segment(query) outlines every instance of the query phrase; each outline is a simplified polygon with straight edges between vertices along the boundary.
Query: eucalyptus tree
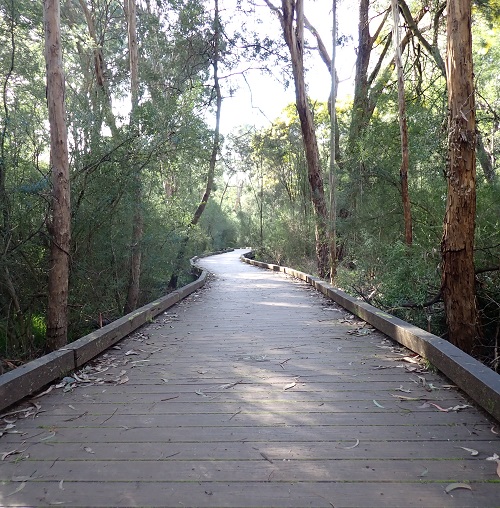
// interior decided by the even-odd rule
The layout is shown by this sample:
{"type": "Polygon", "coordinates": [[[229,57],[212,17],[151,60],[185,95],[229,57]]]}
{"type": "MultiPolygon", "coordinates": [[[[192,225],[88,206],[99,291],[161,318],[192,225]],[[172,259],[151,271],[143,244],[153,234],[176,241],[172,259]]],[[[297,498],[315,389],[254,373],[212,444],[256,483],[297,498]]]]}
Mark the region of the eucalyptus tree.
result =
{"type": "Polygon", "coordinates": [[[50,242],[47,319],[47,348],[52,351],[61,347],[67,343],[68,321],[68,299],[71,222],[69,164],[67,129],[65,115],[65,91],[60,24],[60,0],[44,0],[45,55],[47,72],[47,98],[50,129],[50,160],[52,179],[51,215],[49,224],[50,242]]]}
{"type": "Polygon", "coordinates": [[[405,242],[409,246],[413,243],[411,208],[408,186],[409,154],[408,141],[408,133],[406,111],[406,105],[404,81],[404,73],[402,60],[401,47],[399,8],[397,0],[392,0],[391,7],[393,18],[393,24],[394,60],[397,74],[398,102],[398,106],[401,143],[401,154],[402,156],[400,170],[401,192],[404,214],[405,236],[405,242]]]}
{"type": "MultiPolygon", "coordinates": [[[[137,307],[139,297],[142,253],[142,248],[141,244],[144,230],[142,187],[140,168],[133,168],[132,191],[134,206],[134,211],[130,251],[129,272],[129,278],[127,290],[127,295],[124,308],[124,314],[129,313],[137,307]]],[[[129,61],[130,83],[130,108],[129,129],[133,135],[138,131],[139,127],[137,119],[139,103],[139,63],[137,33],[137,9],[135,0],[124,0],[124,9],[127,26],[127,34],[129,61]]]]}
{"type": "Polygon", "coordinates": [[[472,53],[471,4],[470,0],[447,0],[447,75],[448,103],[450,112],[448,128],[448,162],[446,170],[448,189],[443,238],[441,243],[442,261],[442,291],[445,309],[449,340],[466,352],[471,353],[477,343],[480,327],[475,294],[474,248],[476,204],[476,159],[475,155],[476,137],[475,102],[472,53]]]}
{"type": "Polygon", "coordinates": [[[301,125],[302,137],[307,160],[308,176],[311,189],[311,197],[316,215],[316,226],[315,230],[317,270],[320,277],[325,277],[328,272],[329,259],[328,236],[328,212],[325,197],[319,150],[315,130],[313,116],[307,98],[304,71],[304,28],[305,24],[304,15],[304,0],[282,0],[281,9],[277,7],[269,0],[265,0],[270,9],[277,15],[281,24],[284,38],[290,53],[295,89],[296,105],[301,125]]]}

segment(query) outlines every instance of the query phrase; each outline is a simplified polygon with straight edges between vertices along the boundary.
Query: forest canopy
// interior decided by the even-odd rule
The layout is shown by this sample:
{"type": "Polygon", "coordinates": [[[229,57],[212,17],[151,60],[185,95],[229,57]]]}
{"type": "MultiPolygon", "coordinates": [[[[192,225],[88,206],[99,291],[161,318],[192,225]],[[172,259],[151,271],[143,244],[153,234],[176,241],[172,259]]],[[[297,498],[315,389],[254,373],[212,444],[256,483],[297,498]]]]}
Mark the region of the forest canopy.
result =
{"type": "Polygon", "coordinates": [[[188,259],[194,255],[238,246],[250,245],[261,259],[291,266],[329,279],[335,286],[452,341],[498,372],[500,361],[500,194],[499,179],[500,125],[500,3],[496,0],[371,0],[355,2],[358,32],[345,33],[341,16],[322,34],[309,21],[308,14],[321,2],[333,13],[343,0],[49,0],[0,0],[0,77],[2,97],[0,112],[0,356],[4,368],[10,368],[78,337],[191,280],[188,259]],[[247,124],[245,117],[233,132],[220,132],[226,100],[257,80],[271,77],[295,92],[295,100],[264,127],[247,124]],[[356,48],[352,93],[336,98],[335,50],[350,40],[356,48]],[[330,96],[314,99],[308,94],[310,81],[318,78],[308,71],[313,56],[325,64],[324,79],[331,79],[330,96]],[[59,286],[56,267],[66,265],[66,286],[59,286]],[[50,39],[52,25],[61,30],[58,41],[50,39]],[[456,39],[448,25],[454,22],[462,30],[456,39]],[[63,142],[57,117],[68,133],[63,142]],[[454,54],[471,56],[454,62],[454,54]]]}

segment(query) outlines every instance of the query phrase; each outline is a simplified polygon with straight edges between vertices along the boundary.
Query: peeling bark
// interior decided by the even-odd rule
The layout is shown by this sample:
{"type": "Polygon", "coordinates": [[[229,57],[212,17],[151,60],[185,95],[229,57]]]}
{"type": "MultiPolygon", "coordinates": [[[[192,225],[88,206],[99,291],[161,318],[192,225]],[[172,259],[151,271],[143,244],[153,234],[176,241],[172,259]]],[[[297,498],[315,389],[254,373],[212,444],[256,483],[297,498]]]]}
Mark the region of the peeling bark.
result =
{"type": "Polygon", "coordinates": [[[479,324],[475,295],[474,244],[476,201],[476,131],[472,52],[471,19],[471,3],[467,0],[448,0],[447,9],[447,78],[449,115],[448,136],[447,198],[443,237],[441,245],[442,261],[442,292],[448,329],[448,340],[468,353],[472,352],[478,336],[479,324]]]}

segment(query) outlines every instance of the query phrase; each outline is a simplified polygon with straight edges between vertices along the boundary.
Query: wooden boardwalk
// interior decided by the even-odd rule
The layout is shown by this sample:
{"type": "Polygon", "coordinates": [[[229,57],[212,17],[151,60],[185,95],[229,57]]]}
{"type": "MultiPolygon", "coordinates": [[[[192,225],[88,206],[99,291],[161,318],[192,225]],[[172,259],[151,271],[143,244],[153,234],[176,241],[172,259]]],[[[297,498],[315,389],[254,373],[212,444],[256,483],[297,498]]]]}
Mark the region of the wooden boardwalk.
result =
{"type": "Polygon", "coordinates": [[[238,262],[239,251],[204,259],[200,263],[216,275],[208,286],[174,307],[106,353],[77,375],[80,381],[58,388],[15,409],[27,409],[2,419],[1,427],[5,428],[0,445],[0,506],[52,506],[111,507],[147,506],[162,507],[484,507],[500,507],[500,486],[496,462],[484,460],[500,452],[500,427],[472,406],[443,378],[411,360],[409,353],[307,287],[279,273],[258,269],[238,262]]]}

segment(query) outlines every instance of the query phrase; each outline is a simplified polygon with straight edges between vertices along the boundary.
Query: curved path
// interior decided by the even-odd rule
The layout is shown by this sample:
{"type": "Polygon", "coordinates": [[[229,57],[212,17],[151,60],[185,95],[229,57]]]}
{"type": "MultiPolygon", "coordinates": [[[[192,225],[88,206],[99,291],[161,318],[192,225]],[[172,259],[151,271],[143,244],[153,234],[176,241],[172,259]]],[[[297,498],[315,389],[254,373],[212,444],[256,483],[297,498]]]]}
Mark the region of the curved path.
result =
{"type": "Polygon", "coordinates": [[[7,432],[0,439],[0,506],[37,506],[273,507],[431,507],[464,506],[491,507],[500,505],[500,486],[496,463],[484,459],[500,452],[499,427],[470,405],[447,381],[410,358],[408,352],[343,311],[304,284],[278,273],[261,270],[239,262],[240,251],[203,259],[199,263],[215,275],[207,286],[156,319],[153,323],[130,336],[79,373],[77,383],[59,387],[21,407],[27,410],[6,417],[7,432]],[[462,488],[448,487],[454,483],[462,484],[462,488]]]}

